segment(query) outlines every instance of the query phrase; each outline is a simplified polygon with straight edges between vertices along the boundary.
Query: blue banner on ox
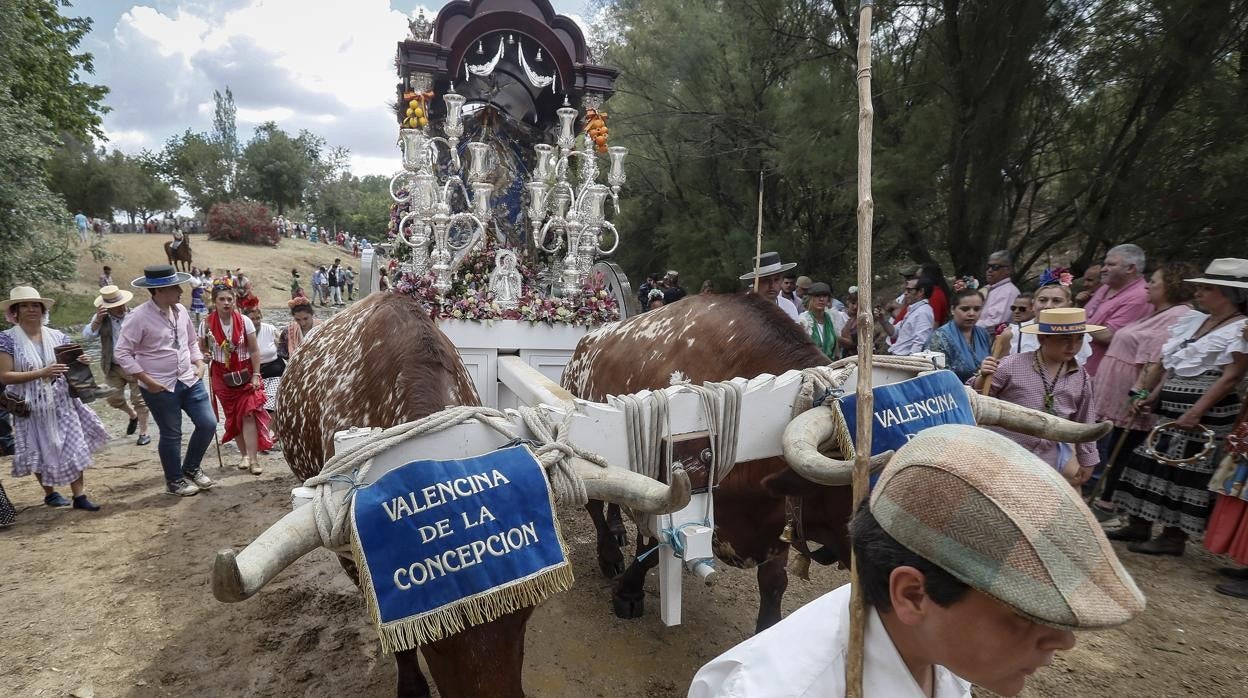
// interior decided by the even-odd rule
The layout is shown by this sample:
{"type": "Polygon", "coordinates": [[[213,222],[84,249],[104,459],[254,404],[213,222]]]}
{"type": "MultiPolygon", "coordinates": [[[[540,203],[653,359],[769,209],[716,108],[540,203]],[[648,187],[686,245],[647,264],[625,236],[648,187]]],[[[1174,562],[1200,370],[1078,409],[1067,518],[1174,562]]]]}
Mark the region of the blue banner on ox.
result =
{"type": "MultiPolygon", "coordinates": [[[[899,449],[923,429],[944,424],[976,424],[966,388],[952,371],[944,370],[898,383],[873,388],[874,403],[873,408],[872,456],[891,450],[899,449]]],[[[857,419],[857,395],[847,395],[837,399],[851,435],[856,439],[857,419]]]]}
{"type": "Polygon", "coordinates": [[[552,499],[544,470],[526,447],[517,445],[472,458],[449,461],[414,461],[388,473],[356,493],[353,514],[356,534],[381,624],[418,619],[468,599],[477,599],[527,581],[568,564],[555,526],[552,499]]]}

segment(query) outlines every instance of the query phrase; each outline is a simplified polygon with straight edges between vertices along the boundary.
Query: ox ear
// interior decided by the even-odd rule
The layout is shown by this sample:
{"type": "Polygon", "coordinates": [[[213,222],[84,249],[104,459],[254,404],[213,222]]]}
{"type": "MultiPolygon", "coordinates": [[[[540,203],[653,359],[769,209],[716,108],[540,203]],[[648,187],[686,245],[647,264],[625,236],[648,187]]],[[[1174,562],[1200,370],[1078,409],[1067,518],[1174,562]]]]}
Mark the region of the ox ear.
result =
{"type": "Polygon", "coordinates": [[[784,470],[767,476],[762,479],[761,484],[764,490],[768,495],[779,498],[812,496],[832,486],[816,483],[803,477],[787,466],[784,470]]]}

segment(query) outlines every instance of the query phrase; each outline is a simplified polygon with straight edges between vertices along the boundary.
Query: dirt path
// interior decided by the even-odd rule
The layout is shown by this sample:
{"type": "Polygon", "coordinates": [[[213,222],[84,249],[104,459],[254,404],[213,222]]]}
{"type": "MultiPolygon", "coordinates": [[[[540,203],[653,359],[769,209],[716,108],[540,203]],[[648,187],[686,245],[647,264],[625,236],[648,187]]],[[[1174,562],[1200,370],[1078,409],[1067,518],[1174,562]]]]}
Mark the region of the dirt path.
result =
{"type": "MultiPolygon", "coordinates": [[[[214,601],[207,581],[214,552],[219,548],[243,545],[286,512],[293,479],[277,454],[266,459],[266,473],[258,478],[234,469],[218,471],[212,449],[208,471],[222,483],[212,491],[184,500],[164,495],[154,446],[136,448],[128,437],[118,437],[100,456],[88,476],[88,491],[106,508],[97,514],[37,506],[42,496],[32,479],[8,478],[9,459],[0,459],[6,488],[21,511],[17,525],[0,531],[0,696],[63,696],[87,687],[97,696],[259,695],[263,696],[386,695],[392,691],[395,670],[366,621],[361,599],[330,554],[320,550],[297,563],[252,600],[231,606],[214,601]]],[[[697,666],[751,633],[757,602],[753,573],[727,569],[709,589],[686,581],[685,624],[664,629],[653,596],[643,619],[623,622],[609,613],[609,585],[596,570],[591,529],[579,512],[564,512],[561,519],[572,552],[577,585],[536,610],[527,635],[525,687],[532,696],[681,696],[697,666]]],[[[1081,636],[1079,646],[1034,678],[1027,695],[1078,696],[1232,696],[1248,694],[1244,642],[1248,605],[1213,593],[1215,558],[1196,551],[1183,559],[1147,559],[1124,552],[1124,558],[1149,597],[1149,609],[1140,620],[1123,629],[1081,636]]],[[[785,602],[785,613],[846,580],[843,572],[817,568],[811,582],[792,580],[785,602]]],[[[121,413],[99,408],[113,434],[125,425],[121,413]]],[[[233,449],[225,450],[227,465],[238,459],[233,449]]]]}

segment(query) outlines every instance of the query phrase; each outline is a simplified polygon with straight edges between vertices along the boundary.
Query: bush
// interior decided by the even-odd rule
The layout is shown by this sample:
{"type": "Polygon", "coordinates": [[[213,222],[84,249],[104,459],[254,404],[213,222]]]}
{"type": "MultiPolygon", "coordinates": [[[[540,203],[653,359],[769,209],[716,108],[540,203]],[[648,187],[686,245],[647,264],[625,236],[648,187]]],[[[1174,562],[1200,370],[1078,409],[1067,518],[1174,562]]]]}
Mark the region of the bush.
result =
{"type": "Polygon", "coordinates": [[[235,201],[214,204],[209,213],[206,228],[208,239],[249,244],[261,244],[275,246],[280,242],[280,235],[272,223],[273,217],[265,205],[248,201],[235,201]]]}

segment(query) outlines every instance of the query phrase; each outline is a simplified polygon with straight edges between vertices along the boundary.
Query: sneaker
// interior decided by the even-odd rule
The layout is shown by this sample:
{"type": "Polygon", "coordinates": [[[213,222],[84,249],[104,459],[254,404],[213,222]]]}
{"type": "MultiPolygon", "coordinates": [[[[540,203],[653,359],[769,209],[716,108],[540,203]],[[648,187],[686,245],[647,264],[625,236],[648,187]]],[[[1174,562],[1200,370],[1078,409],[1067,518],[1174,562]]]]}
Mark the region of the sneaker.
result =
{"type": "Polygon", "coordinates": [[[85,494],[73,497],[72,507],[75,509],[79,509],[89,511],[99,511],[101,507],[97,504],[90,501],[85,494]]]}
{"type": "Polygon", "coordinates": [[[53,492],[45,496],[44,502],[46,506],[53,507],[55,508],[69,506],[71,501],[58,492],[53,491],[53,492]]]}
{"type": "Polygon", "coordinates": [[[251,465],[247,457],[243,457],[237,465],[238,469],[246,471],[250,469],[251,465]]]}
{"type": "Polygon", "coordinates": [[[147,445],[151,443],[151,438],[148,434],[140,435],[136,442],[136,446],[143,446],[147,445]]]}
{"type": "Polygon", "coordinates": [[[178,479],[167,483],[167,494],[185,497],[193,496],[199,493],[200,488],[184,479],[178,479]]]}
{"type": "Polygon", "coordinates": [[[200,469],[197,470],[186,475],[187,479],[191,480],[199,489],[206,490],[217,484],[200,469]]]}
{"type": "Polygon", "coordinates": [[[250,462],[250,473],[254,475],[262,475],[262,467],[260,463],[258,458],[250,462]]]}

